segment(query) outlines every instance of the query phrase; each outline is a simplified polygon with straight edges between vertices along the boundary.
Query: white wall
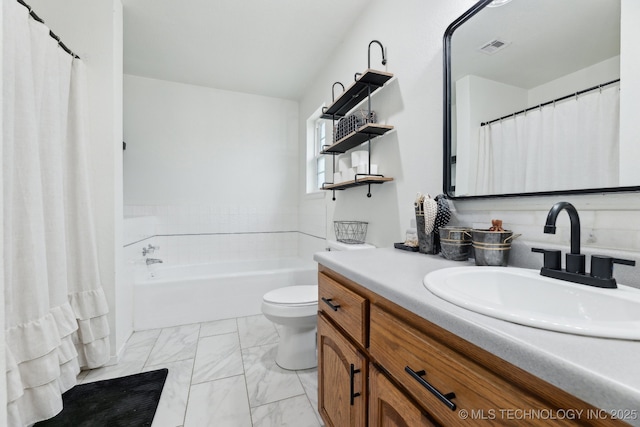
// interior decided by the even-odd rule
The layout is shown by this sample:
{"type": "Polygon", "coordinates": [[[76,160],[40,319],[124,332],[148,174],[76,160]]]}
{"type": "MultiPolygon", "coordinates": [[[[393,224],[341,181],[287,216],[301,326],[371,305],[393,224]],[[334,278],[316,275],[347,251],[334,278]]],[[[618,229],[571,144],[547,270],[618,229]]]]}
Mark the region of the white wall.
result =
{"type": "MultiPolygon", "coordinates": [[[[334,203],[328,193],[321,202],[301,194],[301,213],[309,209],[319,213],[317,222],[326,210],[326,236],[333,239],[332,219],[358,219],[370,221],[367,241],[379,246],[389,246],[404,239],[404,233],[413,214],[411,206],[417,191],[439,194],[442,190],[442,37],[448,24],[467,10],[475,1],[459,0],[450,2],[407,0],[392,3],[379,0],[373,0],[327,64],[320,69],[317,78],[301,101],[299,135],[302,140],[305,130],[305,119],[323,102],[329,103],[332,83],[337,80],[348,82],[354,72],[366,69],[366,49],[370,40],[379,39],[388,49],[387,69],[397,77],[374,98],[374,108],[385,123],[395,125],[396,131],[373,143],[373,157],[385,173],[395,178],[394,182],[373,188],[373,198],[367,199],[363,188],[350,189],[338,193],[334,203]]],[[[501,198],[485,200],[462,200],[449,203],[454,210],[453,223],[487,228],[492,218],[502,218],[507,227],[523,235],[518,240],[519,245],[545,244],[569,247],[568,219],[560,215],[558,235],[547,235],[542,232],[547,212],[556,201],[566,200],[572,202],[579,210],[583,228],[582,241],[584,247],[605,252],[615,249],[628,251],[631,257],[637,257],[640,246],[640,199],[636,193],[519,198],[501,198]]],[[[622,77],[636,66],[637,54],[630,52],[634,43],[627,43],[626,31],[638,35],[632,14],[638,12],[637,2],[623,0],[622,77]]],[[[636,129],[631,135],[637,140],[639,122],[630,120],[637,112],[638,95],[632,97],[635,103],[628,111],[627,122],[621,126],[636,129]]],[[[300,221],[302,231],[318,226],[313,221],[300,221]]],[[[381,68],[378,59],[371,67],[381,68]]],[[[372,57],[378,58],[379,52],[373,51],[372,57]]],[[[299,165],[305,165],[301,155],[299,165]]]]}
{"type": "Polygon", "coordinates": [[[89,153],[94,214],[96,219],[100,276],[110,308],[109,321],[111,332],[111,350],[114,357],[132,332],[132,313],[127,308],[132,296],[130,290],[121,283],[122,233],[122,60],[123,53],[122,38],[122,5],[120,0],[104,0],[87,2],[82,0],[30,0],[29,3],[36,12],[70,49],[77,53],[86,63],[90,111],[89,118],[89,153]]]}
{"type": "Polygon", "coordinates": [[[620,166],[621,174],[620,181],[621,185],[637,185],[639,173],[638,168],[638,159],[640,159],[640,120],[638,120],[638,113],[640,107],[640,56],[637,52],[637,40],[640,40],[640,28],[637,23],[640,18],[640,2],[633,0],[622,0],[621,7],[621,78],[620,109],[620,166]]]}
{"type": "Polygon", "coordinates": [[[620,56],[616,56],[549,82],[529,90],[527,107],[538,105],[560,97],[564,96],[610,81],[615,80],[620,78],[620,56]]]}
{"type": "Polygon", "coordinates": [[[125,154],[125,204],[199,204],[211,202],[261,207],[296,203],[293,194],[298,189],[296,160],[298,150],[295,128],[297,121],[297,104],[292,101],[214,89],[135,76],[125,75],[125,139],[128,145],[125,154]]]}
{"type": "Polygon", "coordinates": [[[124,151],[126,216],[152,215],[158,217],[157,234],[161,250],[155,255],[167,262],[185,264],[246,258],[264,258],[297,255],[298,206],[297,191],[302,184],[298,182],[298,141],[297,137],[298,105],[293,101],[215,89],[130,75],[125,75],[125,139],[128,148],[124,151]]]}
{"type": "MultiPolygon", "coordinates": [[[[567,215],[562,214],[558,219],[559,230],[556,235],[547,235],[542,232],[548,210],[556,201],[565,200],[574,204],[579,211],[582,229],[581,238],[584,251],[604,252],[618,250],[627,252],[626,256],[638,259],[640,248],[640,199],[637,193],[607,194],[540,197],[458,201],[454,203],[457,210],[456,219],[461,224],[487,227],[491,218],[500,218],[505,221],[506,227],[523,234],[518,243],[524,245],[561,245],[564,250],[569,244],[569,224],[567,215]]],[[[639,123],[637,118],[640,81],[637,77],[640,73],[637,53],[634,49],[635,42],[640,35],[636,20],[640,15],[640,9],[637,2],[630,0],[622,0],[621,27],[621,56],[620,60],[621,94],[621,157],[633,162],[632,170],[637,170],[637,159],[640,154],[639,123]],[[622,152],[625,147],[628,151],[624,155],[622,152]]],[[[607,63],[603,63],[601,69],[591,72],[585,77],[606,78],[614,67],[607,63]]],[[[575,76],[573,80],[580,80],[580,86],[585,82],[575,76]]],[[[635,271],[636,281],[639,275],[635,271]]],[[[620,271],[626,267],[619,267],[620,271]]]]}
{"type": "MultiPolygon", "coordinates": [[[[4,291],[5,287],[4,278],[4,258],[3,245],[0,245],[0,281],[0,343],[3,343],[0,346],[0,372],[6,372],[6,352],[4,351],[5,335],[5,312],[4,291]]],[[[0,375],[0,420],[7,420],[6,407],[7,398],[6,393],[6,375],[0,375]]],[[[3,137],[4,133],[3,126],[3,120],[0,120],[0,158],[3,158],[3,137]]],[[[4,219],[3,215],[4,209],[4,191],[0,196],[0,223],[4,224],[4,219]]],[[[0,22],[3,22],[5,1],[0,8],[0,22]]],[[[3,55],[0,55],[0,75],[3,75],[3,55]]],[[[4,226],[0,230],[0,241],[4,241],[4,226]]],[[[0,31],[0,46],[4,46],[3,41],[3,31],[0,31]]],[[[0,117],[3,117],[3,103],[0,101],[0,117]]],[[[3,93],[3,79],[0,79],[0,93],[3,93]]]]}
{"type": "MultiPolygon", "coordinates": [[[[329,191],[320,201],[301,193],[301,212],[319,212],[314,221],[300,221],[301,231],[313,234],[324,226],[326,238],[334,239],[333,220],[364,220],[369,222],[367,241],[377,246],[389,246],[404,239],[410,220],[414,216],[413,203],[417,191],[435,196],[442,192],[442,81],[443,77],[442,38],[448,24],[474,4],[473,0],[440,1],[432,0],[402,0],[398,2],[375,0],[369,3],[328,63],[320,64],[317,76],[300,103],[299,140],[304,141],[306,129],[306,120],[322,103],[331,104],[331,85],[337,80],[347,85],[351,83],[355,72],[363,72],[367,67],[367,48],[370,41],[377,38],[387,48],[388,62],[386,67],[381,66],[379,46],[374,45],[371,50],[372,68],[385,69],[396,76],[373,96],[373,108],[377,113],[380,122],[393,125],[396,130],[374,141],[372,147],[372,163],[377,163],[382,174],[395,178],[393,182],[371,187],[372,197],[366,198],[367,187],[359,187],[337,192],[335,203],[329,191]],[[325,225],[315,222],[325,220],[325,225]]],[[[302,170],[304,163],[304,154],[298,159],[302,170]]],[[[300,180],[304,180],[304,170],[300,171],[300,180]]]]}

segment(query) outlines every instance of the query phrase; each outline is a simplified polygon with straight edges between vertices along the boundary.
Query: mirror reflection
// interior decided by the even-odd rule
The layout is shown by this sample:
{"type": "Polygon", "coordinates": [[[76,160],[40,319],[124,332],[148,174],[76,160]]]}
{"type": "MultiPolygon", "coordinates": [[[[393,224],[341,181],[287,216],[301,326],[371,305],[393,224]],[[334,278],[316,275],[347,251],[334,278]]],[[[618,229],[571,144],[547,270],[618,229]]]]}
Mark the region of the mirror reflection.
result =
{"type": "Polygon", "coordinates": [[[639,168],[623,158],[625,138],[620,138],[620,88],[625,84],[620,78],[620,0],[513,0],[500,5],[489,5],[454,29],[450,39],[449,66],[449,146],[447,186],[450,195],[458,197],[605,189],[640,185],[639,168]]]}

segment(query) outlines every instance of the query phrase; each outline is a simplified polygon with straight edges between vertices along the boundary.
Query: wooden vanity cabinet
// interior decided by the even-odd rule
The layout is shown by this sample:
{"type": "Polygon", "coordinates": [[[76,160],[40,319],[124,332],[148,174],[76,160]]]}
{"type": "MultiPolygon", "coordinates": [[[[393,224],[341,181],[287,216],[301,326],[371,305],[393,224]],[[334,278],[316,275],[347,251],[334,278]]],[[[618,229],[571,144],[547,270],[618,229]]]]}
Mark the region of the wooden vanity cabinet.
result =
{"type": "Polygon", "coordinates": [[[421,408],[416,405],[379,370],[371,364],[369,372],[369,385],[370,389],[369,404],[369,421],[371,426],[385,426],[404,427],[427,426],[439,426],[434,421],[429,418],[421,408]]]}
{"type": "Polygon", "coordinates": [[[366,298],[359,294],[349,289],[337,281],[326,275],[319,275],[319,299],[318,299],[319,311],[341,328],[346,335],[362,348],[368,347],[368,336],[369,304],[366,298]]]}
{"type": "Polygon", "coordinates": [[[329,300],[329,305],[319,300],[318,336],[319,411],[327,426],[344,427],[348,426],[515,425],[554,425],[617,426],[628,425],[622,421],[602,418],[603,412],[575,397],[391,302],[320,264],[319,271],[319,295],[329,300]],[[577,420],[569,417],[579,411],[585,414],[598,414],[598,417],[583,417],[577,420]]]}
{"type": "Polygon", "coordinates": [[[318,408],[326,426],[335,427],[359,427],[366,426],[367,373],[368,363],[366,357],[335,328],[329,322],[323,314],[319,314],[318,319],[318,408]]]}

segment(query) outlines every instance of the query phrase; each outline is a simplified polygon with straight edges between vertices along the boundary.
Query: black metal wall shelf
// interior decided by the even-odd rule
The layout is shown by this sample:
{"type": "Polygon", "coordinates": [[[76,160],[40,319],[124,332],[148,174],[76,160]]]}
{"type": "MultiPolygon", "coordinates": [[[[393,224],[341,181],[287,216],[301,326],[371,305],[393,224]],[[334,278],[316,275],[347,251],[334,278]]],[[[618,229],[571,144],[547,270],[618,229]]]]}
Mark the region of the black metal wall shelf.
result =
{"type": "MultiPolygon", "coordinates": [[[[337,81],[332,87],[332,104],[324,110],[320,118],[332,120],[335,128],[338,121],[361,103],[368,99],[365,120],[375,122],[375,115],[372,115],[371,100],[371,94],[380,88],[393,77],[392,73],[371,69],[370,49],[373,43],[377,43],[382,48],[382,64],[386,66],[385,51],[380,41],[374,40],[369,44],[368,67],[364,73],[355,73],[354,83],[345,90],[343,85],[337,81]],[[343,93],[335,100],[333,91],[338,83],[343,89],[343,93]]],[[[362,144],[368,142],[366,149],[369,154],[369,164],[371,159],[370,153],[372,140],[394,129],[391,125],[372,123],[367,123],[330,145],[323,146],[320,154],[331,155],[333,159],[333,170],[336,171],[336,156],[362,144]]],[[[371,185],[392,181],[392,178],[377,174],[371,174],[371,169],[365,174],[356,174],[353,180],[335,183],[324,183],[321,189],[332,191],[335,201],[335,191],[363,185],[368,185],[367,197],[371,197],[371,185]]]]}
{"type": "Polygon", "coordinates": [[[348,135],[322,150],[320,154],[326,154],[343,153],[371,139],[384,134],[395,128],[390,125],[379,124],[375,123],[368,123],[359,128],[358,130],[348,135]]]}
{"type": "Polygon", "coordinates": [[[367,69],[356,81],[343,92],[341,96],[330,105],[323,113],[321,118],[328,119],[333,119],[343,117],[351,110],[376,90],[384,85],[387,81],[393,77],[392,73],[377,70],[367,69]]]}

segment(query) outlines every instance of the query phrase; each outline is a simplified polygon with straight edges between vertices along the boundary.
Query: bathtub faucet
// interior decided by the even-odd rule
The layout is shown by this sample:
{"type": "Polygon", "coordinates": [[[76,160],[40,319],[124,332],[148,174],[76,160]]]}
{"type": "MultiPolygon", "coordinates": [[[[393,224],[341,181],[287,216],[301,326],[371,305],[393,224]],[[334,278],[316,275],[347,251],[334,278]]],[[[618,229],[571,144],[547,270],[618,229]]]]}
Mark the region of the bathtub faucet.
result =
{"type": "Polygon", "coordinates": [[[143,247],[142,251],[142,255],[145,256],[148,254],[152,254],[156,251],[155,250],[159,249],[159,246],[154,246],[150,244],[146,247],[143,247]]]}
{"type": "Polygon", "coordinates": [[[146,261],[146,265],[148,266],[153,264],[162,263],[163,263],[163,261],[159,259],[147,258],[146,261]]]}

